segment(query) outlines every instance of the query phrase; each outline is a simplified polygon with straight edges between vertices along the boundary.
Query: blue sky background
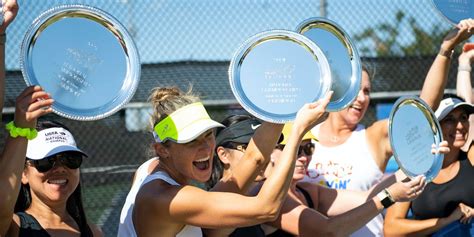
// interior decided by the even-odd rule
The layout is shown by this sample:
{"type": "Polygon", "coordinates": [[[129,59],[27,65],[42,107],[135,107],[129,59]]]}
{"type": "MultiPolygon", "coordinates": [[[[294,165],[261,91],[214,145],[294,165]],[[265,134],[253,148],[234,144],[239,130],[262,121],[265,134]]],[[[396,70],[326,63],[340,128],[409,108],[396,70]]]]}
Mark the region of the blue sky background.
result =
{"type": "MultiPolygon", "coordinates": [[[[140,52],[142,63],[154,63],[192,60],[213,61],[230,60],[235,50],[249,37],[260,32],[273,29],[294,30],[299,23],[307,18],[320,16],[320,0],[230,0],[226,1],[218,0],[104,0],[78,1],[66,0],[18,0],[21,7],[19,15],[9,29],[7,52],[7,69],[19,69],[19,55],[21,42],[29,26],[34,19],[49,8],[63,4],[85,4],[99,8],[113,15],[129,29],[134,38],[140,52]]],[[[328,18],[339,24],[351,37],[369,27],[373,27],[383,22],[393,23],[395,19],[395,13],[401,9],[406,15],[414,17],[421,26],[430,29],[435,25],[441,25],[446,28],[450,27],[449,23],[443,20],[432,6],[431,0],[327,0],[326,12],[328,18]]],[[[403,44],[408,44],[413,41],[407,22],[401,27],[402,36],[398,40],[403,44]]],[[[358,47],[371,42],[355,42],[358,47]]],[[[360,56],[374,56],[370,54],[360,56]]]]}

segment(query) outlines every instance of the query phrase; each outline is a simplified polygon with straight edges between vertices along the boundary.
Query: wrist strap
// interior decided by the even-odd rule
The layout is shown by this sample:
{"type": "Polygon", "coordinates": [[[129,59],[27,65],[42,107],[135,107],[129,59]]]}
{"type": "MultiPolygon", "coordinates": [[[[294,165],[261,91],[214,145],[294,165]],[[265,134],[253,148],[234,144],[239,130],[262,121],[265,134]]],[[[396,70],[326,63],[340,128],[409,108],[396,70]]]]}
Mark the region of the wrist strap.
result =
{"type": "Polygon", "coordinates": [[[452,56],[454,52],[454,50],[446,50],[442,48],[441,47],[438,53],[440,55],[449,58],[447,59],[451,59],[452,56]]]}
{"type": "Polygon", "coordinates": [[[0,45],[5,45],[7,36],[6,37],[6,33],[1,33],[0,36],[0,45]]]}
{"type": "Polygon", "coordinates": [[[387,189],[386,188],[380,192],[376,195],[379,199],[384,208],[387,208],[394,204],[395,202],[393,198],[387,189]]]}
{"type": "Polygon", "coordinates": [[[18,137],[18,136],[27,138],[29,140],[35,139],[38,133],[36,129],[34,128],[20,128],[15,126],[13,120],[6,125],[6,129],[8,130],[11,137],[14,138],[18,137]]]}
{"type": "Polygon", "coordinates": [[[472,69],[470,65],[459,65],[458,68],[458,72],[463,71],[471,72],[472,69]]]}
{"type": "Polygon", "coordinates": [[[384,190],[384,191],[387,195],[387,196],[392,203],[395,203],[395,201],[390,193],[386,187],[384,190]]]}

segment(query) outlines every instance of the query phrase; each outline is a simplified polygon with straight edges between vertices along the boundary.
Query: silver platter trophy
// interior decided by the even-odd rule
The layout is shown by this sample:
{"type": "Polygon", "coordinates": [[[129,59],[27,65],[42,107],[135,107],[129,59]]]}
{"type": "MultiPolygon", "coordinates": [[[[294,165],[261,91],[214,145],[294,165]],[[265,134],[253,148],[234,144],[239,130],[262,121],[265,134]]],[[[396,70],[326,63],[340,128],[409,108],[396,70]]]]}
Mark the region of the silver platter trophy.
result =
{"type": "Polygon", "coordinates": [[[51,9],[43,13],[32,23],[23,40],[21,50],[21,69],[27,85],[40,85],[56,99],[51,109],[56,113],[67,118],[78,120],[97,120],[111,115],[127,103],[135,93],[140,78],[140,62],[138,52],[134,42],[124,26],[112,16],[99,9],[82,5],[63,5],[51,9]]]}
{"type": "Polygon", "coordinates": [[[439,13],[447,20],[454,25],[458,24],[461,20],[470,18],[474,18],[474,0],[432,0],[432,3],[439,13]]]}
{"type": "Polygon", "coordinates": [[[230,86],[238,102],[250,113],[263,120],[275,123],[284,123],[294,119],[298,110],[306,103],[316,101],[330,89],[331,77],[329,66],[325,56],[316,44],[304,36],[294,32],[282,30],[273,30],[260,33],[249,38],[235,53],[230,63],[229,74],[230,86]]]}
{"type": "Polygon", "coordinates": [[[436,177],[441,168],[444,156],[441,154],[431,154],[431,148],[432,144],[438,146],[442,139],[442,134],[439,123],[433,112],[426,103],[417,97],[401,97],[395,103],[389,118],[389,136],[394,156],[399,166],[406,175],[410,177],[414,177],[418,175],[425,175],[427,181],[430,181],[436,177]]]}
{"type": "Polygon", "coordinates": [[[334,22],[324,18],[311,18],[304,21],[297,27],[296,31],[306,36],[318,45],[323,52],[329,63],[332,77],[332,81],[331,88],[334,92],[330,102],[327,107],[327,111],[336,111],[344,109],[352,103],[357,96],[360,89],[362,76],[361,61],[357,49],[348,35],[343,29],[334,22]]]}

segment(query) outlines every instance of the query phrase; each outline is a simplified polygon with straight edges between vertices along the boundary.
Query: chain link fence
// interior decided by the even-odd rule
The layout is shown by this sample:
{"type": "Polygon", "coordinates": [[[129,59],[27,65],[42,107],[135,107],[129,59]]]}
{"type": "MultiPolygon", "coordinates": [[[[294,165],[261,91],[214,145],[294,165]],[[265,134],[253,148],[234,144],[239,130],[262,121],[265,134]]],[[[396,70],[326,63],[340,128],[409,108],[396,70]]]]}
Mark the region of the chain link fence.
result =
{"type": "MultiPolygon", "coordinates": [[[[120,211],[130,186],[134,170],[143,162],[152,156],[149,151],[152,135],[145,131],[149,110],[145,102],[152,87],[176,85],[185,90],[191,83],[195,90],[202,95],[212,117],[218,121],[229,115],[246,113],[236,102],[227,83],[227,70],[234,51],[249,37],[262,31],[276,29],[294,30],[299,23],[310,17],[326,17],[338,23],[352,38],[364,59],[376,69],[375,78],[372,82],[372,103],[362,123],[369,124],[379,117],[378,105],[392,103],[398,96],[418,93],[443,36],[452,26],[443,20],[431,5],[431,0],[360,0],[356,1],[338,0],[233,0],[226,1],[214,0],[82,0],[19,0],[20,12],[16,20],[8,29],[8,40],[6,54],[7,77],[5,105],[3,123],[13,120],[14,99],[25,86],[20,71],[20,44],[31,22],[43,12],[52,7],[65,4],[85,4],[99,8],[114,16],[127,27],[137,44],[142,63],[142,74],[140,84],[131,104],[110,117],[98,121],[84,122],[68,120],[53,114],[46,117],[66,124],[75,136],[79,146],[90,155],[81,169],[86,211],[91,221],[100,225],[106,236],[116,236],[120,211]]],[[[447,88],[455,88],[453,71],[447,88]]],[[[0,133],[6,135],[3,128],[0,133]]]]}

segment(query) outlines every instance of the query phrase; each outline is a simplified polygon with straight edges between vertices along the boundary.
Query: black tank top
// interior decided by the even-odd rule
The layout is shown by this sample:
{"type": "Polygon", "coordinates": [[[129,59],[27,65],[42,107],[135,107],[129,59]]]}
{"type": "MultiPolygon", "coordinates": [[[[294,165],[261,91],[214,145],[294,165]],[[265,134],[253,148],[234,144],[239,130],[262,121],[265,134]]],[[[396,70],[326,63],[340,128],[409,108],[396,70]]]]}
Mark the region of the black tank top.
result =
{"type": "Polygon", "coordinates": [[[255,226],[243,227],[242,227],[235,229],[235,231],[231,233],[229,237],[264,237],[266,236],[264,231],[261,227],[260,225],[253,225],[255,226]]]}
{"type": "Polygon", "coordinates": [[[454,211],[461,202],[469,206],[474,207],[474,185],[471,184],[474,179],[474,167],[467,158],[467,154],[462,151],[459,158],[460,162],[460,167],[457,175],[451,180],[442,184],[429,183],[419,197],[411,202],[411,207],[414,217],[414,218],[422,220],[426,219],[446,217],[454,211]]]}
{"type": "Polygon", "coordinates": [[[19,212],[15,214],[17,214],[20,220],[19,237],[50,237],[49,233],[45,230],[42,227],[39,223],[33,216],[28,214],[24,212],[19,212]]]}
{"type": "MultiPolygon", "coordinates": [[[[298,186],[296,186],[296,187],[304,196],[309,208],[314,208],[314,204],[312,199],[310,195],[307,191],[302,188],[298,186]]],[[[289,233],[288,233],[281,229],[278,229],[278,230],[266,236],[269,237],[290,237],[295,236],[289,233]]]]}

